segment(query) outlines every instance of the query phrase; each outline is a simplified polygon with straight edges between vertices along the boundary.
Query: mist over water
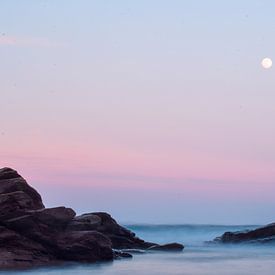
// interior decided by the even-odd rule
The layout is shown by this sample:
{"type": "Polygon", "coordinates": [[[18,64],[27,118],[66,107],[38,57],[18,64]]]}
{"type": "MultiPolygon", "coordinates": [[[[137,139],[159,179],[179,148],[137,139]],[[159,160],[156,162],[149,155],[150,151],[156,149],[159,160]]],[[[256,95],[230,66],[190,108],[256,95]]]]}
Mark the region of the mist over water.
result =
{"type": "Polygon", "coordinates": [[[174,242],[179,242],[185,245],[184,251],[175,253],[153,252],[142,254],[134,254],[133,259],[124,259],[106,263],[86,264],[67,264],[61,267],[44,268],[21,272],[8,272],[8,274],[36,274],[40,275],[45,274],[53,275],[62,274],[76,274],[123,275],[136,274],[155,275],[159,274],[214,275],[212,274],[227,275],[269,275],[274,274],[275,266],[275,246],[271,245],[222,245],[205,243],[211,240],[227,231],[240,231],[257,228],[255,225],[241,226],[207,225],[127,225],[126,227],[134,231],[140,237],[149,241],[161,243],[174,242]]]}
{"type": "Polygon", "coordinates": [[[188,224],[184,225],[131,225],[125,226],[137,234],[136,235],[146,240],[158,243],[179,242],[183,243],[188,247],[199,246],[203,246],[204,242],[213,240],[216,237],[221,235],[227,231],[241,231],[254,229],[258,227],[257,225],[252,225],[240,226],[236,225],[232,226],[218,225],[205,225],[188,224]]]}

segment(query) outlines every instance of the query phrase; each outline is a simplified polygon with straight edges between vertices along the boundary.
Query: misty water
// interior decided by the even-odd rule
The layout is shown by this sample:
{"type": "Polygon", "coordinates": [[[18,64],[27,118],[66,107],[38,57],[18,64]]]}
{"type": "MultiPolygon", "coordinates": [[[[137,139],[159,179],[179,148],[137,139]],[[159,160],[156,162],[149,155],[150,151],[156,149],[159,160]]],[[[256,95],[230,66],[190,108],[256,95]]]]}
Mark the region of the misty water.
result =
{"type": "Polygon", "coordinates": [[[256,228],[256,226],[227,226],[205,225],[132,225],[127,227],[135,232],[140,237],[149,241],[161,243],[174,242],[180,242],[185,244],[185,248],[183,252],[170,253],[166,252],[153,252],[142,254],[134,254],[133,259],[122,259],[107,263],[85,264],[67,264],[61,267],[42,268],[29,271],[19,272],[6,272],[9,274],[46,274],[52,275],[63,274],[97,274],[108,275],[157,274],[203,274],[207,275],[218,274],[216,275],[228,274],[233,275],[274,274],[275,266],[275,246],[269,245],[216,245],[204,243],[227,231],[236,231],[256,228]]]}

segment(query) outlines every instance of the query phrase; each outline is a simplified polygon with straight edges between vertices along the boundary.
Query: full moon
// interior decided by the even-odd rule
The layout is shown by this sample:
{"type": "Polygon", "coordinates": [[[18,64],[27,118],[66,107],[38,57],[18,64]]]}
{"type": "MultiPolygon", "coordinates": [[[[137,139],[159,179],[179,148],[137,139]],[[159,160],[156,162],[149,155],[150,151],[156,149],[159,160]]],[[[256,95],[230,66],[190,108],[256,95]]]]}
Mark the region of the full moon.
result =
{"type": "Polygon", "coordinates": [[[272,67],[272,60],[269,58],[264,58],[261,63],[262,67],[266,69],[268,69],[272,67]]]}

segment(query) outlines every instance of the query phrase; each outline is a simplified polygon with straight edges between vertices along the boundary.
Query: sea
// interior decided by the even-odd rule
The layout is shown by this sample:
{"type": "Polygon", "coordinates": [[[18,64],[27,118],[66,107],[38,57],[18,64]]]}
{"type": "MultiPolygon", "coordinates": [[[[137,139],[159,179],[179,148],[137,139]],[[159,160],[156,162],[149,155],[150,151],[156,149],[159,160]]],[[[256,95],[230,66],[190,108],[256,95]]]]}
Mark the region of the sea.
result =
{"type": "Polygon", "coordinates": [[[136,235],[146,240],[163,244],[171,242],[177,242],[185,244],[185,249],[181,252],[150,252],[133,254],[133,259],[126,258],[108,262],[89,264],[78,264],[70,263],[63,266],[42,268],[25,271],[9,272],[4,272],[5,274],[48,275],[68,274],[73,275],[86,275],[90,274],[103,275],[137,275],[141,274],[148,275],[174,274],[181,275],[250,275],[275,275],[275,245],[257,245],[253,244],[231,245],[207,243],[211,240],[227,231],[242,231],[259,227],[254,225],[240,226],[208,225],[145,225],[126,225],[127,228],[135,232],[136,235]]]}

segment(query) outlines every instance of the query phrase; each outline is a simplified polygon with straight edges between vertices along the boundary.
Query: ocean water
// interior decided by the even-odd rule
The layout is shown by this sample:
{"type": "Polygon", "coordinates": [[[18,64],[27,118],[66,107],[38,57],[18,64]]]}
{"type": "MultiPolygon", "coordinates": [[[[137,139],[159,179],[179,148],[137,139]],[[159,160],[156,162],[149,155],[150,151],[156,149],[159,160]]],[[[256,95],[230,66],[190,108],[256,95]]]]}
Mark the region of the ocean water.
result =
{"type": "Polygon", "coordinates": [[[174,274],[183,274],[190,275],[194,274],[215,275],[260,275],[271,275],[275,274],[275,246],[271,245],[228,245],[208,244],[204,242],[211,240],[227,231],[236,231],[256,228],[256,226],[228,226],[206,225],[131,225],[126,227],[134,231],[140,237],[149,241],[161,243],[174,242],[179,242],[185,245],[184,251],[171,253],[167,252],[153,252],[141,254],[134,254],[133,259],[123,259],[105,263],[87,264],[67,264],[61,267],[42,268],[29,271],[13,272],[4,272],[7,274],[25,274],[36,275],[46,274],[50,275],[65,274],[75,275],[76,274],[85,275],[89,274],[108,275],[130,275],[143,274],[147,275],[174,274]]]}

